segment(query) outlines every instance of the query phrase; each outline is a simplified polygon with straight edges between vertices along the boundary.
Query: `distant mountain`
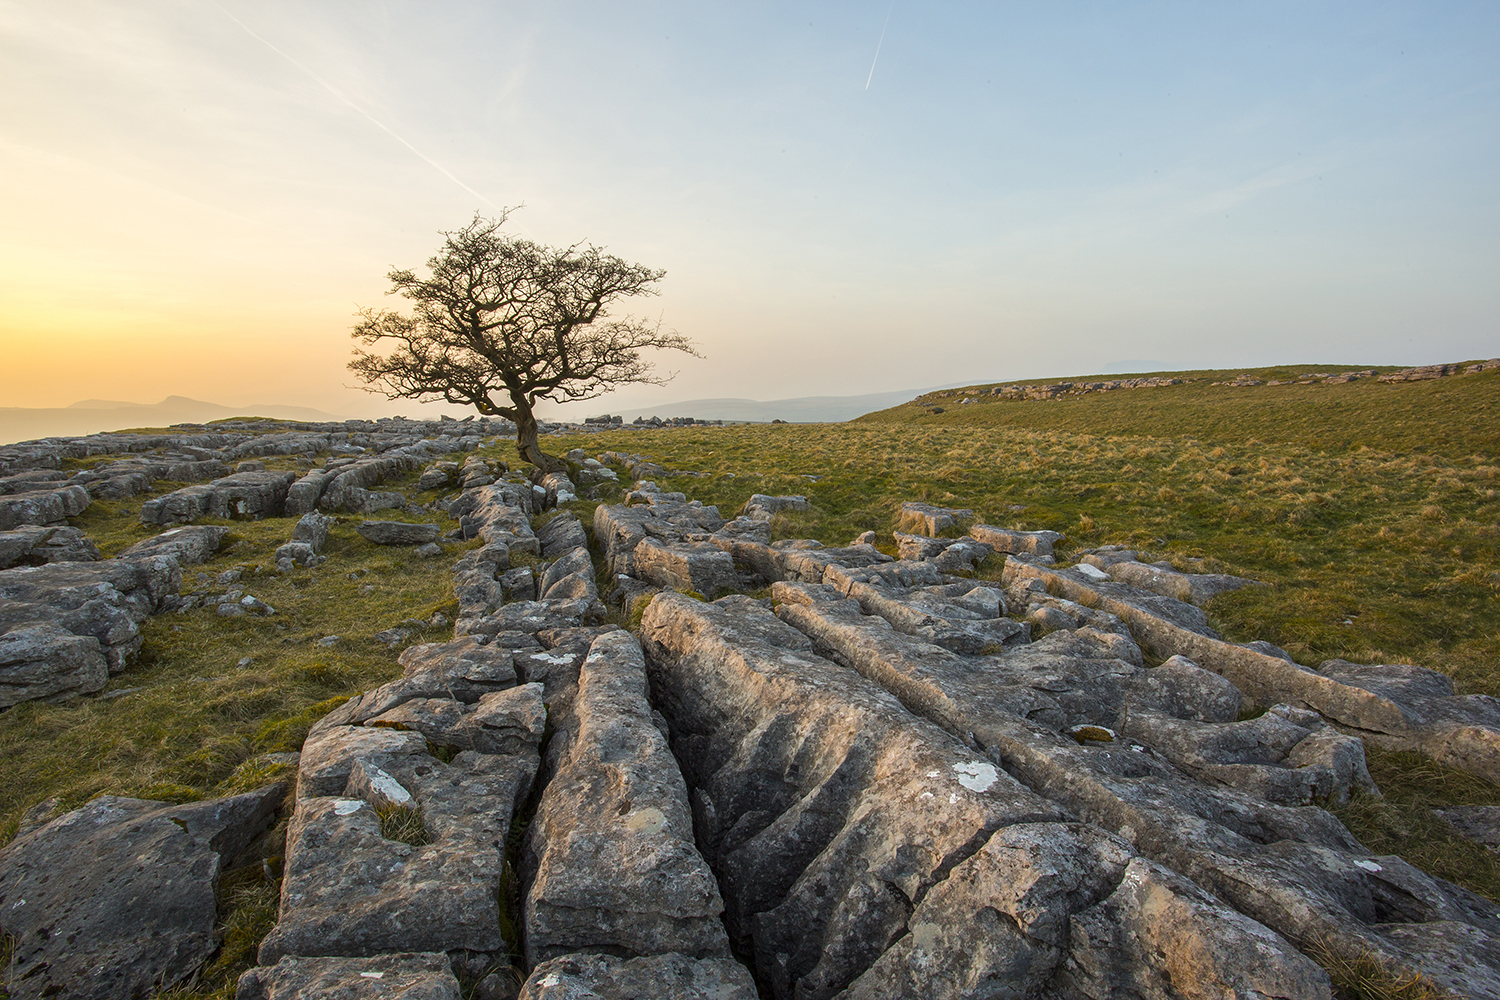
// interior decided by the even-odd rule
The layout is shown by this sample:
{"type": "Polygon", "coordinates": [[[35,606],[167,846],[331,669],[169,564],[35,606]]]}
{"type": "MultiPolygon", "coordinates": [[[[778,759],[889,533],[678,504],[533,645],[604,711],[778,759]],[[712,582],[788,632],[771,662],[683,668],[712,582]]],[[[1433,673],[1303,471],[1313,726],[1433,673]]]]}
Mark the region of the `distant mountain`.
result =
{"type": "Polygon", "coordinates": [[[838,422],[903,403],[933,388],[949,388],[945,386],[846,396],[813,396],[764,401],[742,398],[709,398],[680,401],[647,408],[620,410],[619,414],[628,422],[638,416],[687,417],[708,420],[728,420],[752,422],[767,422],[778,419],[788,422],[838,422]]]}
{"type": "Polygon", "coordinates": [[[274,404],[252,404],[234,407],[177,396],[170,396],[156,404],[140,404],[107,400],[82,400],[67,407],[51,408],[0,407],[0,444],[53,436],[77,436],[102,431],[146,427],[163,427],[178,423],[199,423],[236,416],[258,416],[277,419],[312,421],[341,420],[345,418],[312,408],[274,404]]]}

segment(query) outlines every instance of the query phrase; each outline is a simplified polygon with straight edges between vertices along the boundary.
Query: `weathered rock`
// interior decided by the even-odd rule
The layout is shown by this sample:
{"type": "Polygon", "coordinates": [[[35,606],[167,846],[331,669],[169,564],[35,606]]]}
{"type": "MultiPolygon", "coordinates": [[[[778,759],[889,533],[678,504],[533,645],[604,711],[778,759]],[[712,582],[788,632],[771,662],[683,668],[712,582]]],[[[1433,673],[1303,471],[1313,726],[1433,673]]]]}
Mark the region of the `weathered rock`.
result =
{"type": "MultiPolygon", "coordinates": [[[[1223,574],[1198,574],[1182,573],[1163,565],[1149,564],[1131,560],[1121,560],[1102,565],[1095,563],[1113,579],[1151,592],[1201,606],[1219,594],[1236,590],[1249,586],[1264,586],[1257,581],[1223,574]]],[[[1083,555],[1080,561],[1091,562],[1095,557],[1083,555]]]]}
{"type": "Polygon", "coordinates": [[[692,819],[682,778],[665,738],[653,721],[646,693],[645,667],[638,641],[626,631],[613,631],[594,640],[580,673],[577,692],[564,725],[571,729],[567,751],[547,785],[528,835],[525,866],[532,879],[525,903],[527,959],[532,965],[573,952],[603,952],[626,957],[682,953],[692,958],[729,957],[729,943],[720,918],[724,907],[712,874],[694,845],[692,819]]]}
{"type": "Polygon", "coordinates": [[[0,928],[16,940],[7,985],[15,999],[58,995],[106,1000],[146,995],[190,976],[217,949],[215,892],[220,871],[269,824],[284,789],[276,785],[238,796],[177,806],[106,795],[21,835],[0,852],[0,928]]]}
{"type": "Polygon", "coordinates": [[[555,559],[564,554],[578,548],[587,548],[588,540],[582,524],[572,512],[561,512],[535,531],[541,547],[541,555],[547,559],[555,559]]]}
{"type": "Polygon", "coordinates": [[[335,470],[323,486],[321,495],[317,502],[324,510],[371,510],[366,495],[370,487],[389,479],[414,471],[422,466],[421,459],[402,450],[395,450],[376,457],[363,458],[335,470]]]}
{"type": "Polygon", "coordinates": [[[7,531],[22,525],[62,525],[68,517],[76,517],[84,512],[93,499],[82,486],[67,486],[59,484],[54,487],[0,496],[0,531],[7,531]]]}
{"type": "Polygon", "coordinates": [[[754,493],[741,509],[741,515],[759,522],[768,522],[778,513],[785,511],[803,512],[811,509],[811,505],[805,496],[796,495],[771,496],[754,493]]]}
{"type": "Polygon", "coordinates": [[[35,566],[55,562],[91,562],[102,558],[99,549],[81,530],[70,527],[22,527],[7,531],[0,531],[0,570],[19,565],[35,566]]]}
{"type": "Polygon", "coordinates": [[[634,549],[632,564],[637,576],[658,586],[685,591],[694,591],[711,598],[722,592],[738,589],[738,579],[731,556],[709,542],[674,541],[663,543],[653,538],[645,538],[634,549]]]}
{"type": "Polygon", "coordinates": [[[314,553],[321,553],[334,522],[333,518],[315,511],[310,511],[301,516],[293,529],[292,540],[308,543],[314,553]]]}
{"type": "Polygon", "coordinates": [[[1002,829],[925,897],[912,913],[909,932],[843,994],[848,1000],[1053,995],[1062,997],[1175,996],[1326,998],[1331,995],[1327,974],[1278,935],[1217,903],[1180,876],[1132,855],[1126,843],[1082,825],[1034,824],[1002,829]]]}
{"type": "MultiPolygon", "coordinates": [[[[382,952],[497,951],[505,947],[498,910],[505,843],[516,808],[528,795],[537,765],[535,746],[542,730],[538,721],[531,740],[516,740],[518,752],[499,756],[463,750],[448,765],[427,753],[427,740],[421,732],[345,725],[328,725],[308,737],[299,769],[298,806],[289,828],[280,921],[259,948],[261,965],[275,964],[282,956],[368,956],[382,952]],[[403,801],[400,791],[414,799],[428,842],[420,846],[385,839],[373,799],[383,807],[403,801]],[[342,779],[340,792],[327,792],[342,779]]],[[[504,712],[489,710],[486,701],[512,693],[503,691],[480,697],[477,709],[493,722],[504,712]]]]}
{"type": "Polygon", "coordinates": [[[418,489],[423,491],[443,489],[453,483],[453,473],[457,471],[456,463],[448,462],[436,463],[436,464],[422,473],[418,480],[418,489]]]}
{"type": "Polygon", "coordinates": [[[435,745],[469,750],[488,755],[521,754],[540,745],[545,726],[546,715],[539,684],[526,684],[485,694],[471,705],[448,697],[410,698],[370,719],[365,724],[369,726],[394,728],[418,732],[435,745]]]}
{"type": "Polygon", "coordinates": [[[184,526],[170,529],[134,545],[122,552],[118,558],[125,560],[160,555],[172,556],[180,565],[192,565],[204,563],[216,553],[229,529],[221,526],[184,526]]]}
{"type": "Polygon", "coordinates": [[[908,714],[888,693],[814,654],[807,639],[746,597],[730,597],[710,605],[665,592],[649,606],[641,627],[655,694],[672,727],[676,755],[688,768],[701,844],[720,878],[730,932],[754,953],[762,984],[779,997],[828,998],[858,977],[904,932],[911,904],[946,875],[947,867],[1002,825],[1061,819],[1057,809],[930,724],[908,714]]]}
{"type": "Polygon", "coordinates": [[[475,704],[486,695],[513,687],[517,680],[512,651],[492,645],[484,645],[471,636],[447,642],[418,644],[407,647],[397,660],[405,668],[403,677],[356,696],[326,715],[314,725],[310,735],[316,736],[335,727],[361,725],[413,699],[449,698],[465,705],[475,704]]]}
{"type": "Polygon", "coordinates": [[[552,598],[597,597],[597,589],[593,581],[594,569],[588,550],[583,547],[577,547],[562,555],[546,569],[538,586],[542,599],[552,598]]]}
{"type": "Polygon", "coordinates": [[[284,956],[273,966],[253,968],[242,975],[237,985],[235,1000],[374,1000],[378,998],[399,997],[403,1000],[461,1000],[461,991],[447,955],[442,953],[392,953],[365,958],[284,956]]]}
{"type": "Polygon", "coordinates": [[[1009,558],[1004,579],[1009,586],[1028,579],[1038,580],[1054,593],[1118,616],[1127,624],[1141,647],[1159,657],[1180,655],[1229,679],[1253,702],[1263,705],[1283,703],[1314,710],[1335,723],[1367,733],[1393,749],[1412,749],[1493,780],[1500,780],[1500,700],[1485,696],[1455,696],[1450,680],[1434,671],[1408,665],[1358,665],[1329,660],[1316,671],[1264,650],[1226,642],[1208,626],[1201,610],[1189,604],[1119,583],[1088,563],[1068,570],[1043,567],[1009,558]]]}
{"type": "Polygon", "coordinates": [[[76,635],[94,637],[112,672],[118,672],[141,646],[138,624],[149,615],[161,611],[181,585],[180,569],[175,560],[164,555],[130,561],[106,560],[89,563],[59,563],[0,571],[0,630],[11,631],[23,626],[51,625],[76,635]]]}
{"type": "MultiPolygon", "coordinates": [[[[1116,740],[1082,747],[1070,735],[1038,725],[1048,718],[991,671],[1027,662],[1046,671],[1058,644],[1087,640],[1107,651],[1123,637],[1090,629],[1056,633],[994,660],[985,668],[896,632],[839,620],[827,601],[812,607],[781,605],[782,616],[809,630],[831,653],[899,695],[903,703],[956,736],[975,739],[992,761],[1075,815],[1128,838],[1135,851],[1189,878],[1242,913],[1302,945],[1315,940],[1349,961],[1370,953],[1397,969],[1422,969],[1457,990],[1500,981],[1500,908],[1422,874],[1395,858],[1372,859],[1330,814],[1313,807],[1289,808],[1237,787],[1248,774],[1251,787],[1276,791],[1271,768],[1296,773],[1305,763],[1323,766],[1331,783],[1349,761],[1339,755],[1356,741],[1325,741],[1318,732],[1293,744],[1281,760],[1231,766],[1241,773],[1220,773],[1235,786],[1212,785],[1188,774],[1150,744],[1156,722],[1132,704],[1128,746],[1116,740]],[[1372,913],[1388,905],[1401,918],[1373,920],[1372,913]],[[1473,943],[1468,951],[1453,946],[1460,937],[1473,943]]],[[[1038,690],[1065,710],[1095,715],[1095,729],[1109,725],[1108,708],[1145,694],[1132,673],[1141,664],[1122,661],[1111,670],[1088,669],[1088,657],[1074,657],[1069,676],[1061,674],[1038,690]]]]}
{"type": "Polygon", "coordinates": [[[441,531],[437,524],[425,524],[394,521],[364,521],[356,529],[361,536],[375,544],[411,546],[420,545],[435,541],[441,531]]]}
{"type": "Polygon", "coordinates": [[[1434,811],[1462,835],[1500,854],[1500,806],[1452,806],[1434,811]]]}
{"type": "Polygon", "coordinates": [[[503,543],[510,552],[527,552],[540,555],[541,547],[530,523],[533,506],[532,492],[528,484],[503,481],[466,491],[449,509],[451,516],[459,518],[465,537],[482,537],[486,543],[503,543]]]}
{"type": "MultiPolygon", "coordinates": [[[[74,634],[60,626],[39,622],[10,626],[0,625],[0,709],[31,700],[96,692],[105,687],[109,674],[109,664],[98,640],[94,636],[74,634]]],[[[5,613],[0,602],[0,617],[5,613]]]]}
{"type": "Polygon", "coordinates": [[[938,536],[965,526],[974,520],[974,510],[947,508],[916,501],[903,503],[898,511],[895,529],[921,535],[938,536]]]}
{"type": "Polygon", "coordinates": [[[491,636],[504,632],[522,632],[535,633],[546,629],[567,628],[598,624],[606,617],[607,611],[601,601],[586,599],[575,600],[514,601],[481,618],[460,618],[455,624],[455,635],[491,636]]]}
{"type": "Polygon", "coordinates": [[[983,524],[975,524],[968,527],[968,534],[977,540],[990,545],[996,552],[1026,554],[1041,557],[1052,557],[1055,543],[1064,539],[1065,535],[1054,531],[1026,531],[1005,529],[983,524]]]}
{"type": "Polygon", "coordinates": [[[575,954],[549,960],[536,967],[522,989],[519,1000],[696,1000],[758,1000],[755,985],[746,969],[733,960],[720,958],[698,960],[682,955],[663,955],[625,959],[607,955],[575,954]]]}
{"type": "Polygon", "coordinates": [[[189,486],[163,496],[146,501],[142,506],[140,518],[142,524],[185,524],[203,517],[226,519],[257,519],[282,515],[289,487],[296,477],[294,473],[258,471],[239,473],[205,484],[189,486]]]}
{"type": "Polygon", "coordinates": [[[284,503],[284,512],[286,516],[302,516],[315,510],[323,493],[333,476],[330,470],[316,469],[308,472],[289,486],[287,496],[284,503]]]}

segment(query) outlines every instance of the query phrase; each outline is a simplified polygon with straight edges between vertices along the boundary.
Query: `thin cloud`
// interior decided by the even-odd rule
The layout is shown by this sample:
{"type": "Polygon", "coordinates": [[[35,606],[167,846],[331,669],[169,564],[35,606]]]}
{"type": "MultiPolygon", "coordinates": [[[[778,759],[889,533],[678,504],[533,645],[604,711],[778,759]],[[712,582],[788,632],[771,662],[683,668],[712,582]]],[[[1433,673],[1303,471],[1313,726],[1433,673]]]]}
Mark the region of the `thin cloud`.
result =
{"type": "Polygon", "coordinates": [[[865,88],[863,89],[868,90],[873,77],[873,73],[877,62],[879,53],[883,44],[883,40],[894,6],[894,0],[892,1],[888,11],[877,46],[865,88]]]}
{"type": "Polygon", "coordinates": [[[346,105],[399,142],[419,158],[431,166],[471,195],[498,211],[504,211],[501,207],[466,184],[447,169],[369,113],[316,73],[257,33],[221,5],[214,3],[217,8],[248,34],[305,73],[346,105]]]}

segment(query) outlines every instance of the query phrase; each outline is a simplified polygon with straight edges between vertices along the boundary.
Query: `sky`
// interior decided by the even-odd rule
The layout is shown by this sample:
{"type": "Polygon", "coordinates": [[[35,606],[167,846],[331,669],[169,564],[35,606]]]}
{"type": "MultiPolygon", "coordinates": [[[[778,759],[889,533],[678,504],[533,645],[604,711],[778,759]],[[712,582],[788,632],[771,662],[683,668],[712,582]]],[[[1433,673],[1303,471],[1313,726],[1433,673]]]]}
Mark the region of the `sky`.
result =
{"type": "Polygon", "coordinates": [[[582,409],[706,397],[788,398],[1115,371],[1283,364],[1419,364],[1500,355],[1500,4],[1482,3],[652,3],[267,0],[0,0],[0,406],[55,407],[88,398],[150,403],[172,393],[229,404],[284,403],[361,416],[436,411],[363,393],[347,369],[356,308],[390,306],[388,270],[419,266],[475,214],[518,205],[506,228],[552,246],[587,241],[667,273],[656,298],[631,302],[634,312],[693,338],[704,357],[660,356],[670,387],[628,389],[582,409]]]}

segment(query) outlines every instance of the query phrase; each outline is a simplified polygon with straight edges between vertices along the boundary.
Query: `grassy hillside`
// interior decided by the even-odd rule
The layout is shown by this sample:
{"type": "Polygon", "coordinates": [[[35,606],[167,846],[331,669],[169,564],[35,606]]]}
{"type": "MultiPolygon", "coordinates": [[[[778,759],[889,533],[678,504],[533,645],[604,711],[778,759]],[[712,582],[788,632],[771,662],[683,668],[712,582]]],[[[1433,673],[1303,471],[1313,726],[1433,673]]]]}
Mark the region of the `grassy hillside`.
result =
{"type": "MultiPolygon", "coordinates": [[[[1185,380],[1183,385],[1089,393],[1052,400],[1005,400],[976,394],[990,385],[948,390],[861,417],[859,423],[1056,430],[1082,434],[1187,437],[1224,446],[1250,442],[1294,444],[1317,450],[1345,451],[1364,446],[1392,451],[1458,459],[1475,455],[1500,456],[1500,374],[1489,372],[1411,383],[1386,384],[1369,377],[1344,384],[1263,385],[1240,388],[1211,385],[1245,373],[1264,382],[1290,380],[1310,371],[1342,371],[1338,368],[1302,366],[1243,370],[1160,373],[1185,380]],[[930,413],[926,404],[938,404],[945,412],[930,413]]],[[[1048,381],[1104,380],[1107,375],[1075,379],[1039,380],[1020,384],[1044,384],[1048,381]]]]}

